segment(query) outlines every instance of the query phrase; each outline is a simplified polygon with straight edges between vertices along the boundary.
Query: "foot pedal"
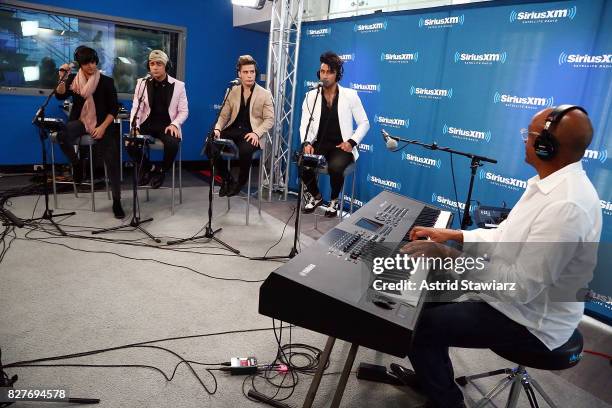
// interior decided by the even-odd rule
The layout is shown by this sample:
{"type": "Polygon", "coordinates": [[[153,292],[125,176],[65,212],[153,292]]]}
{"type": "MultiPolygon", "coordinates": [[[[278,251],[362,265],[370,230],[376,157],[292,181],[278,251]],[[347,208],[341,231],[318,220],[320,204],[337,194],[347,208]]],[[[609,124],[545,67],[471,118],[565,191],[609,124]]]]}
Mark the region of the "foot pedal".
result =
{"type": "Polygon", "coordinates": [[[366,363],[360,363],[358,370],[356,375],[358,379],[371,381],[384,383],[394,385],[403,385],[403,383],[393,374],[387,371],[387,368],[384,366],[366,363]]]}

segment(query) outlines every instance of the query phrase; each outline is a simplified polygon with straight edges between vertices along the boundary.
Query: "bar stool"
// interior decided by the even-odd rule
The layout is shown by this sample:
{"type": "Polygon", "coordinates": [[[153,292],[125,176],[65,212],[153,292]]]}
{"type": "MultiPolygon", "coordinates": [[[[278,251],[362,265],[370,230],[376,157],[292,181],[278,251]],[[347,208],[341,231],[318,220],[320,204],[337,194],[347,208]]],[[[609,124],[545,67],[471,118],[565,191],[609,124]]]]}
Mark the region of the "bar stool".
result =
{"type": "MultiPolygon", "coordinates": [[[[90,134],[85,134],[79,137],[78,147],[87,146],[89,151],[90,183],[84,182],[82,184],[90,186],[91,198],[91,210],[95,213],[95,188],[93,166],[93,147],[96,143],[96,140],[92,138],[90,134]]],[[[54,201],[54,207],[58,209],[58,197],[56,184],[63,184],[68,182],[56,182],[54,145],[58,143],[57,136],[57,132],[53,132],[50,134],[51,146],[52,182],[54,201]]],[[[104,175],[105,187],[108,199],[111,199],[108,181],[108,177],[106,165],[104,162],[104,175]]],[[[78,192],[74,178],[74,173],[72,183],[75,197],[78,198],[78,192]]]]}
{"type": "MultiPolygon", "coordinates": [[[[214,142],[223,141],[218,143],[222,148],[220,153],[221,157],[227,161],[228,168],[228,172],[231,172],[231,160],[238,160],[240,157],[238,148],[232,140],[228,139],[218,139],[214,142]]],[[[249,225],[250,201],[252,193],[251,192],[252,165],[252,161],[261,158],[262,152],[263,150],[259,149],[253,153],[251,164],[249,167],[249,172],[247,186],[247,192],[246,219],[246,225],[249,225]]],[[[261,216],[261,198],[258,201],[258,212],[261,216]]],[[[227,209],[230,210],[230,197],[227,197],[227,209]]],[[[257,193],[259,198],[260,188],[259,186],[257,193]]]]}
{"type": "MultiPolygon", "coordinates": [[[[179,204],[182,204],[182,139],[179,139],[178,161],[179,197],[179,204]]],[[[164,145],[161,140],[145,134],[147,141],[145,145],[149,150],[162,151],[163,153],[164,145]]],[[[170,187],[172,196],[171,203],[171,214],[174,215],[175,211],[175,200],[176,192],[175,194],[176,157],[172,165],[172,182],[170,187]]],[[[146,201],[150,201],[149,190],[152,188],[148,186],[139,186],[139,188],[146,188],[146,201]]],[[[164,189],[168,187],[160,187],[164,189]]]]}
{"type": "MultiPolygon", "coordinates": [[[[354,196],[356,175],[355,176],[356,165],[356,161],[354,161],[346,167],[343,173],[345,180],[341,193],[339,211],[338,216],[341,220],[345,217],[344,212],[344,202],[346,178],[350,175],[352,176],[351,196],[350,203],[349,215],[353,213],[354,196]]],[[[316,169],[317,178],[318,180],[318,176],[323,174],[328,175],[328,165],[316,169]]],[[[314,219],[315,230],[318,228],[318,217],[322,216],[315,211],[313,214],[315,218],[314,219]]]]}
{"type": "Polygon", "coordinates": [[[545,392],[538,382],[528,374],[526,367],[544,370],[562,370],[570,368],[578,364],[582,357],[583,337],[579,331],[575,330],[569,340],[561,346],[553,350],[533,351],[516,350],[508,348],[491,349],[498,355],[518,365],[514,368],[507,368],[475,375],[459,377],[455,379],[459,385],[464,386],[476,379],[505,374],[507,378],[503,379],[475,405],[475,408],[482,408],[509,386],[511,386],[506,406],[508,408],[513,408],[517,406],[522,386],[526,393],[531,407],[538,407],[534,390],[538,392],[551,408],[558,407],[545,392]]]}

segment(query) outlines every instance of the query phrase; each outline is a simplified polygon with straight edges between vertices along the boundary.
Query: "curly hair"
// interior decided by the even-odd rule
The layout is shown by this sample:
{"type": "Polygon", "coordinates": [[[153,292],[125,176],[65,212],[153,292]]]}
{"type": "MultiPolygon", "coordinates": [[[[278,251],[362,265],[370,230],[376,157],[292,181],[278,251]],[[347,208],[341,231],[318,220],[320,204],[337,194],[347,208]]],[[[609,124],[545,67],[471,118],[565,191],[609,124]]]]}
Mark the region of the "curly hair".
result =
{"type": "Polygon", "coordinates": [[[320,62],[329,66],[330,71],[336,73],[336,82],[340,81],[342,77],[343,73],[343,61],[335,52],[328,51],[320,55],[320,62]]]}

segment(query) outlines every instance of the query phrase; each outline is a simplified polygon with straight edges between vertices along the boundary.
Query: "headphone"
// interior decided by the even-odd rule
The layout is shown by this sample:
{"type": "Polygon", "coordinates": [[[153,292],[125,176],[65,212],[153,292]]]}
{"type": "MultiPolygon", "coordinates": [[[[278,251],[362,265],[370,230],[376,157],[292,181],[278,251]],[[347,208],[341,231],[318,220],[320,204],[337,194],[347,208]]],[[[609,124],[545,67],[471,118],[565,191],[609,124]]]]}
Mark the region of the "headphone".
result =
{"type": "MultiPolygon", "coordinates": [[[[339,67],[336,73],[336,82],[338,82],[342,79],[344,72],[343,62],[342,60],[338,60],[340,61],[339,67]]],[[[317,70],[316,73],[317,78],[320,79],[320,70],[317,70]]]]}
{"type": "Polygon", "coordinates": [[[97,53],[96,50],[90,47],[83,45],[79,45],[75,50],[73,56],[74,61],[76,61],[80,67],[81,64],[78,57],[78,54],[82,51],[86,49],[93,51],[94,61],[98,66],[99,62],[99,58],[97,53]]]}
{"type": "Polygon", "coordinates": [[[573,110],[579,110],[588,115],[585,109],[579,106],[566,104],[564,105],[560,105],[554,108],[547,117],[544,127],[540,134],[535,138],[533,146],[537,157],[544,161],[548,161],[553,159],[557,153],[559,144],[555,136],[550,130],[551,126],[557,125],[567,113],[573,110]]]}
{"type": "MultiPolygon", "coordinates": [[[[169,58],[168,61],[165,65],[165,68],[167,74],[173,67],[171,60],[169,58]]],[[[150,60],[147,57],[147,60],[145,62],[145,68],[148,73],[150,71],[149,64],[150,60]]]]}

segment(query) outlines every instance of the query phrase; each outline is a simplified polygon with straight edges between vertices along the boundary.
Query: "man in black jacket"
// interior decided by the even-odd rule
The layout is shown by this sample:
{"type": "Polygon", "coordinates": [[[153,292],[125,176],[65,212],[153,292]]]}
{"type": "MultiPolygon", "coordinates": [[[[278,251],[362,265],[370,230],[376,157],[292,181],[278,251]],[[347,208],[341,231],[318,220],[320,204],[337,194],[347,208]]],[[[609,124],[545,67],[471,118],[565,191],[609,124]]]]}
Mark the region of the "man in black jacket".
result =
{"type": "MultiPolygon", "coordinates": [[[[113,198],[113,212],[116,218],[124,218],[125,214],[121,205],[121,188],[120,179],[118,142],[111,126],[118,112],[119,107],[113,79],[101,74],[97,67],[99,60],[95,50],[85,46],[79,46],[75,51],[74,56],[80,67],[78,74],[70,74],[67,79],[59,84],[56,90],[56,98],[62,100],[72,96],[73,104],[65,131],[61,132],[58,136],[61,149],[72,164],[75,182],[79,182],[82,178],[82,168],[74,149],[82,135],[89,134],[97,141],[97,145],[101,152],[109,174],[113,198]]],[[[70,68],[67,64],[60,66],[60,79],[70,68]]]]}

